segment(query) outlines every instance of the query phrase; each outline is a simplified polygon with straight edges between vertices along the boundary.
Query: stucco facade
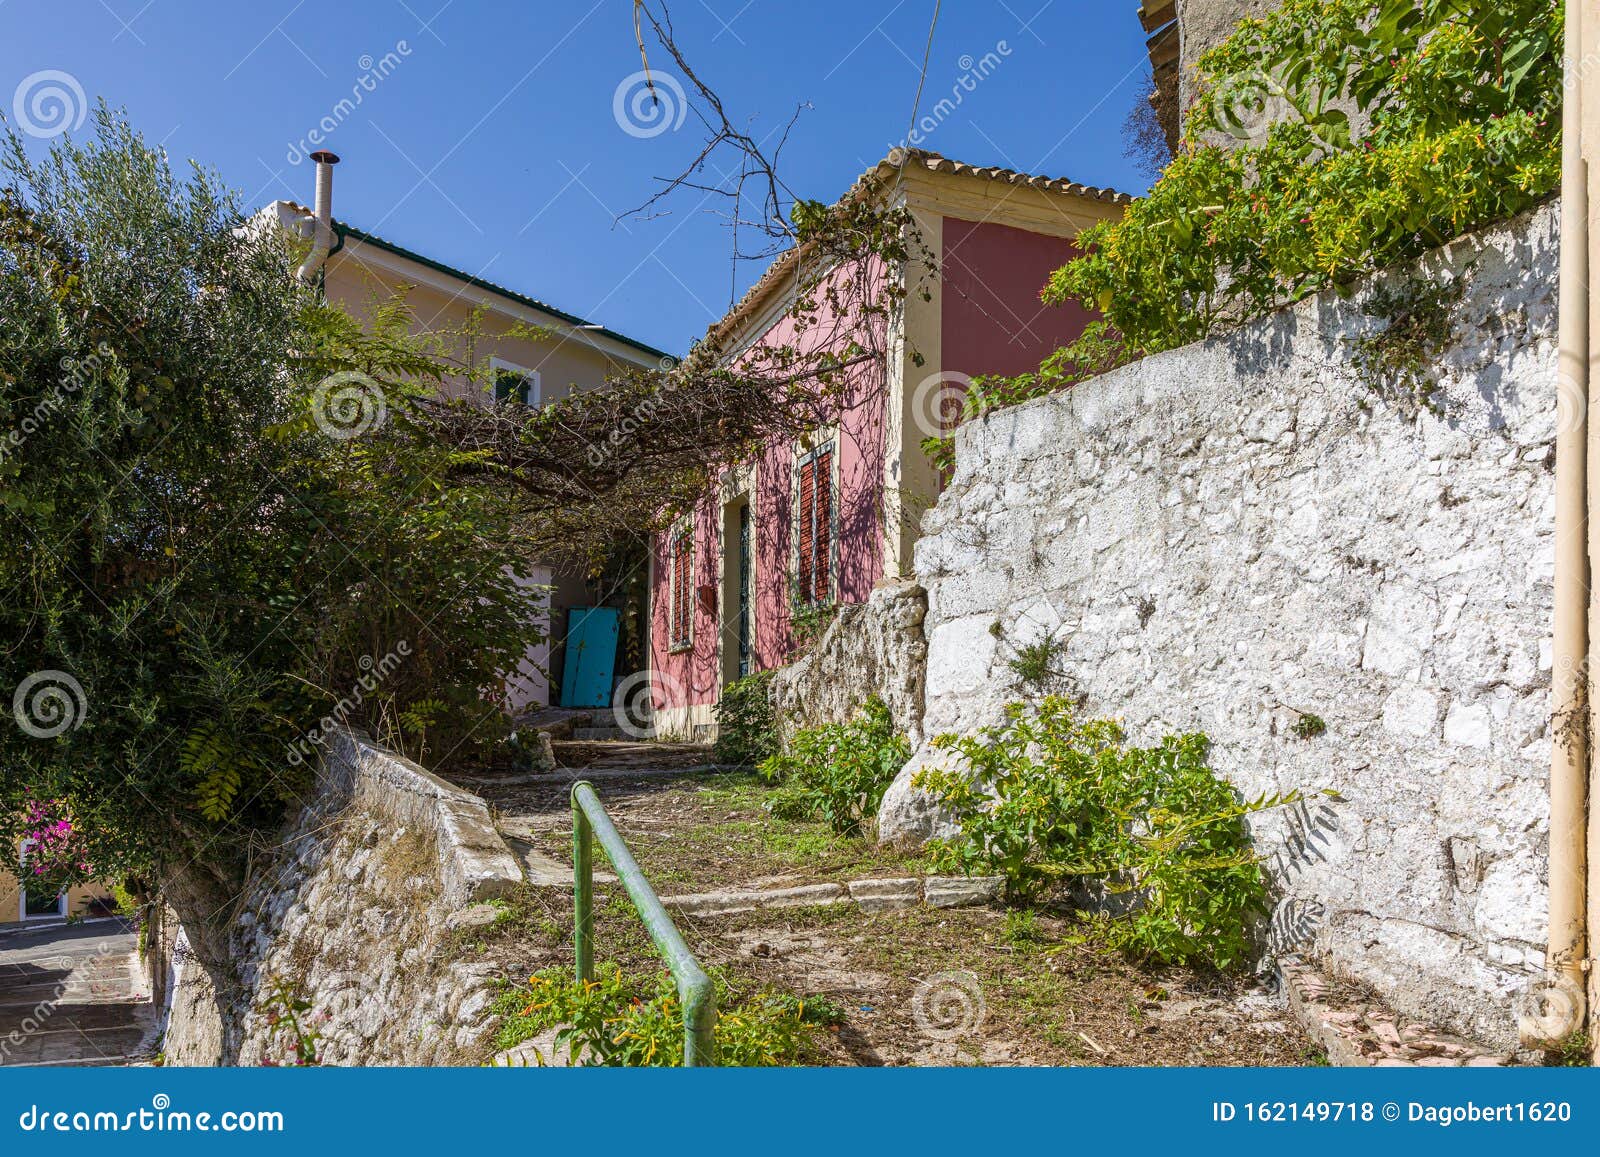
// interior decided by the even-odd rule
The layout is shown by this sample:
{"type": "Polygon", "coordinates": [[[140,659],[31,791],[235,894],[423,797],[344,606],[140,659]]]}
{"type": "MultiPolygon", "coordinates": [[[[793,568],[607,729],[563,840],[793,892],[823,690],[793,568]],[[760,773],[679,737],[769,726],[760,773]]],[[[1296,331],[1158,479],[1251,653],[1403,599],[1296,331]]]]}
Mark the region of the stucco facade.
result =
{"type": "Polygon", "coordinates": [[[101,902],[109,902],[110,895],[106,887],[96,884],[73,887],[64,897],[54,896],[50,897],[28,896],[17,876],[10,872],[0,870],[0,925],[14,924],[26,920],[57,918],[83,915],[89,909],[101,902]]]}
{"type": "MultiPolygon", "coordinates": [[[[403,292],[419,333],[472,333],[455,342],[452,354],[463,372],[444,381],[445,393],[494,403],[493,386],[484,386],[483,371],[515,375],[527,385],[529,403],[542,404],[601,385],[611,376],[633,367],[656,367],[671,357],[661,351],[537,300],[453,268],[349,224],[334,221],[335,240],[320,273],[326,298],[358,317],[368,317],[376,306],[403,292]]],[[[552,702],[552,679],[559,679],[568,609],[594,604],[594,596],[582,576],[535,564],[529,576],[529,597],[549,604],[549,640],[531,649],[507,688],[512,710],[535,708],[552,702]]],[[[312,214],[305,206],[280,200],[267,210],[291,234],[312,214]]]]}
{"type": "MultiPolygon", "coordinates": [[[[830,421],[808,439],[768,445],[756,460],[726,472],[672,533],[657,536],[652,548],[650,665],[658,732],[669,735],[710,735],[721,689],[742,673],[782,666],[797,650],[790,600],[803,547],[795,513],[810,484],[808,464],[824,463],[830,492],[825,606],[865,604],[876,585],[909,573],[920,521],[938,495],[940,480],[921,447],[925,439],[945,432],[943,405],[971,376],[1036,370],[1042,358],[1081,333],[1090,316],[1080,310],[1042,306],[1038,294],[1050,272],[1073,257],[1078,233],[1098,221],[1120,215],[1128,198],[1118,193],[1001,170],[974,168],[921,152],[888,158],[874,172],[890,178],[883,196],[904,200],[936,269],[882,270],[914,287],[879,338],[889,353],[883,364],[865,363],[830,421]],[[689,629],[672,620],[673,571],[685,565],[693,595],[689,629]],[[748,590],[749,618],[741,648],[740,590],[748,590]]],[[[789,323],[783,278],[767,277],[716,329],[748,343],[787,341],[789,323]]]]}

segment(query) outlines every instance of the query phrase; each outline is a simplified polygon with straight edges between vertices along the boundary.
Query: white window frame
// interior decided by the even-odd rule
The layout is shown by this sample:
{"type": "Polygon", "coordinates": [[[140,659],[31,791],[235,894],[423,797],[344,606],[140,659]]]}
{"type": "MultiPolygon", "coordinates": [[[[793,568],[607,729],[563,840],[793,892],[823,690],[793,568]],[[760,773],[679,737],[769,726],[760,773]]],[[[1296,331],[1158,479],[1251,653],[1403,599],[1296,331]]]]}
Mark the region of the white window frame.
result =
{"type": "Polygon", "coordinates": [[[540,372],[496,356],[490,358],[491,379],[488,387],[489,399],[492,404],[497,403],[496,393],[500,374],[504,372],[514,373],[524,378],[528,383],[529,396],[526,405],[536,407],[542,404],[542,385],[540,372]]]}
{"type": "Polygon", "coordinates": [[[56,913],[29,913],[27,909],[28,902],[27,877],[27,853],[36,845],[34,840],[23,840],[19,846],[18,875],[19,890],[18,895],[18,921],[43,920],[67,917],[69,910],[69,893],[65,890],[58,895],[56,913]]]}

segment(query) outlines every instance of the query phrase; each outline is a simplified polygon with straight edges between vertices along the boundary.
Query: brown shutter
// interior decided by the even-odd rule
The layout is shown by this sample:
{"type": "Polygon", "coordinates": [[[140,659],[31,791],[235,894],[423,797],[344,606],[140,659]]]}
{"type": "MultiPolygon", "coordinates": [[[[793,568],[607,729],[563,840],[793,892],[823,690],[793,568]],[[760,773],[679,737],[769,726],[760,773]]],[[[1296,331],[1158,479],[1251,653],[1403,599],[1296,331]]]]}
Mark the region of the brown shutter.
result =
{"type": "Polygon", "coordinates": [[[815,459],[803,464],[800,469],[797,517],[798,525],[797,594],[802,603],[812,601],[812,574],[815,543],[815,459]]]}
{"type": "Polygon", "coordinates": [[[815,458],[815,502],[812,600],[822,604],[829,600],[830,590],[831,536],[833,512],[833,495],[831,461],[832,451],[828,449],[815,458]]]}
{"type": "Polygon", "coordinates": [[[689,533],[679,533],[672,541],[672,571],[670,591],[670,623],[671,645],[678,646],[688,642],[690,635],[690,565],[692,553],[692,541],[689,533]]]}

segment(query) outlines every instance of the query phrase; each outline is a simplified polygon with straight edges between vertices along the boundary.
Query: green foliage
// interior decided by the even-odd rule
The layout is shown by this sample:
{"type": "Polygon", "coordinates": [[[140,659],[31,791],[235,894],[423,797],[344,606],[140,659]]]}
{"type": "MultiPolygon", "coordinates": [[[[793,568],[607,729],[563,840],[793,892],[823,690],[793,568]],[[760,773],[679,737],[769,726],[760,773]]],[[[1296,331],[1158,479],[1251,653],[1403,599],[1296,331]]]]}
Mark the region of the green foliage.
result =
{"type": "Polygon", "coordinates": [[[802,598],[799,593],[799,581],[797,577],[791,579],[790,620],[790,631],[795,649],[806,650],[821,637],[837,616],[840,608],[837,602],[815,602],[802,598]]]}
{"type": "MultiPolygon", "coordinates": [[[[614,964],[597,969],[597,979],[582,984],[560,969],[546,969],[529,978],[527,985],[508,985],[490,1010],[503,1018],[494,1045],[501,1051],[557,1027],[556,1047],[579,1065],[675,1067],[682,1065],[684,1029],[682,1008],[671,973],[661,972],[647,985],[625,977],[614,964]]],[[[814,1035],[819,1028],[842,1021],[842,1010],[824,998],[804,1000],[789,994],[761,992],[733,1000],[725,983],[718,983],[718,1019],[714,1031],[717,1065],[767,1067],[800,1063],[815,1053],[814,1035]]]]}
{"type": "MultiPolygon", "coordinates": [[[[1106,322],[1091,322],[1073,343],[1055,351],[1044,359],[1038,372],[1013,376],[986,375],[975,378],[964,395],[959,422],[971,421],[995,410],[1012,406],[1062,390],[1076,383],[1109,371],[1126,358],[1125,343],[1106,322]]],[[[954,436],[924,439],[921,447],[937,470],[946,471],[954,468],[954,436]]]]}
{"type": "Polygon", "coordinates": [[[1397,287],[1382,286],[1373,292],[1365,311],[1387,322],[1379,332],[1356,340],[1353,361],[1359,377],[1376,395],[1396,403],[1409,412],[1424,408],[1437,413],[1440,409],[1433,396],[1437,386],[1433,368],[1436,355],[1450,344],[1454,336],[1452,309],[1466,287],[1463,279],[1440,285],[1415,279],[1397,287]]]}
{"type": "Polygon", "coordinates": [[[269,982],[267,992],[261,1003],[261,1012],[268,1031],[261,1064],[266,1067],[278,1067],[287,1064],[297,1067],[316,1066],[320,1064],[321,1032],[317,1026],[318,1016],[312,1012],[312,1003],[299,993],[295,985],[281,977],[272,977],[269,982]],[[273,1056],[274,1052],[283,1054],[286,1060],[273,1056]]]}
{"type": "Polygon", "coordinates": [[[754,673],[734,682],[724,689],[716,707],[718,729],[715,751],[716,762],[741,766],[755,766],[777,753],[779,744],[770,693],[773,671],[754,673]]]}
{"type": "Polygon", "coordinates": [[[959,757],[959,767],[923,769],[914,781],[955,814],[962,834],[934,845],[935,863],[946,869],[1003,873],[1012,897],[1028,900],[1065,884],[1110,897],[1123,912],[1107,924],[1115,943],[1141,957],[1162,962],[1206,961],[1220,968],[1238,966],[1249,958],[1253,922],[1265,912],[1266,881],[1251,847],[1245,816],[1297,801],[1298,793],[1242,802],[1206,767],[1207,738],[1200,734],[1169,736],[1154,748],[1129,747],[1118,724],[1103,720],[1080,721],[1067,699],[1049,696],[1033,711],[1019,704],[1009,706],[1007,723],[971,737],[939,736],[933,746],[959,757]]]}
{"type": "Polygon", "coordinates": [[[1303,740],[1309,740],[1323,735],[1327,729],[1326,721],[1317,714],[1301,712],[1289,729],[1295,736],[1303,740]]]}
{"type": "Polygon", "coordinates": [[[1581,1031],[1574,1031],[1558,1042],[1556,1047],[1546,1052],[1546,1066],[1551,1067],[1591,1067],[1593,1052],[1589,1036],[1581,1031]]]}
{"type": "Polygon", "coordinates": [[[886,789],[911,755],[908,739],[895,733],[892,717],[882,699],[870,697],[851,722],[802,730],[793,736],[786,750],[767,758],[758,769],[769,780],[781,785],[767,805],[774,816],[789,820],[826,822],[837,835],[859,835],[866,820],[875,815],[886,789]]]}
{"type": "Polygon", "coordinates": [[[1044,690],[1053,681],[1061,676],[1060,658],[1065,644],[1052,637],[1046,637],[1016,648],[1015,656],[1006,663],[1025,688],[1036,691],[1044,690]]]}
{"type": "Polygon", "coordinates": [[[48,737],[0,727],[0,838],[30,797],[63,801],[90,842],[85,878],[140,874],[167,886],[176,875],[209,892],[203,912],[219,911],[237,888],[251,832],[272,828],[310,785],[311,740],[341,721],[385,731],[415,754],[458,757],[498,735],[502,681],[541,633],[535,603],[516,582],[525,569],[507,501],[490,487],[455,485],[457,471],[477,458],[429,436],[417,419],[424,395],[460,368],[447,363],[399,300],[380,303],[370,325],[356,322],[294,280],[295,257],[275,232],[247,229],[235,197],[204,169],[182,179],[124,121],[101,107],[89,141],[60,138],[38,163],[10,135],[0,165],[0,508],[0,634],[8,640],[0,671],[5,695],[35,672],[65,676],[82,689],[66,726],[48,737]],[[374,419],[357,435],[332,428],[345,402],[374,419]],[[417,704],[440,700],[424,741],[407,731],[417,704]]]}
{"type": "Polygon", "coordinates": [[[1046,938],[1038,923],[1037,913],[1033,909],[1020,908],[1008,910],[1005,917],[1004,936],[1007,942],[1015,946],[1022,946],[1043,942],[1046,938]]]}
{"type": "Polygon", "coordinates": [[[1552,192],[1559,182],[1561,7],[1554,0],[1288,0],[1265,18],[1245,20],[1232,37],[1199,60],[1200,95],[1187,120],[1185,146],[1152,189],[1121,220],[1095,226],[1080,239],[1090,252],[1054,273],[1043,295],[1048,302],[1075,300],[1101,310],[1131,356],[1185,344],[1330,286],[1339,286],[1470,230],[1516,214],[1552,192]],[[1341,104],[1355,106],[1370,120],[1370,130],[1356,140],[1341,104]],[[1206,141],[1217,134],[1242,138],[1240,147],[1223,148],[1206,141]]]}

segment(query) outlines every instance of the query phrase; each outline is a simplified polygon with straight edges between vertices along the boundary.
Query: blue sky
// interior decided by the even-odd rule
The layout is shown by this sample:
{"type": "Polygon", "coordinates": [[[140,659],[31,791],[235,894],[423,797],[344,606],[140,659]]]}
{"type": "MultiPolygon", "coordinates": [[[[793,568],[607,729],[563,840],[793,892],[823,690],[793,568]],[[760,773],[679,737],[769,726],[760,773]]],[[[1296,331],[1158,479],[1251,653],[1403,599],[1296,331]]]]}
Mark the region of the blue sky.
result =
{"type": "MultiPolygon", "coordinates": [[[[0,106],[11,121],[41,87],[72,92],[70,83],[38,73],[63,72],[87,95],[123,107],[147,138],[217,169],[253,205],[280,197],[311,201],[310,132],[329,117],[325,146],[341,155],[333,196],[336,216],[393,241],[674,352],[681,352],[761,271],[751,262],[733,269],[727,223],[717,199],[681,191],[646,219],[622,217],[695,155],[703,139],[694,116],[659,132],[614,112],[619,86],[639,69],[628,0],[508,3],[485,0],[229,0],[0,0],[0,106]]],[[[970,163],[1003,165],[1138,192],[1147,184],[1123,154],[1121,125],[1147,74],[1134,0],[945,0],[929,57],[923,112],[959,90],[960,105],[927,133],[923,146],[970,163]]],[[[677,37],[691,63],[757,137],[779,131],[799,104],[806,104],[784,150],[784,174],[799,195],[829,201],[906,134],[934,0],[672,0],[677,37]]],[[[673,72],[659,48],[650,63],[673,72]]]]}

